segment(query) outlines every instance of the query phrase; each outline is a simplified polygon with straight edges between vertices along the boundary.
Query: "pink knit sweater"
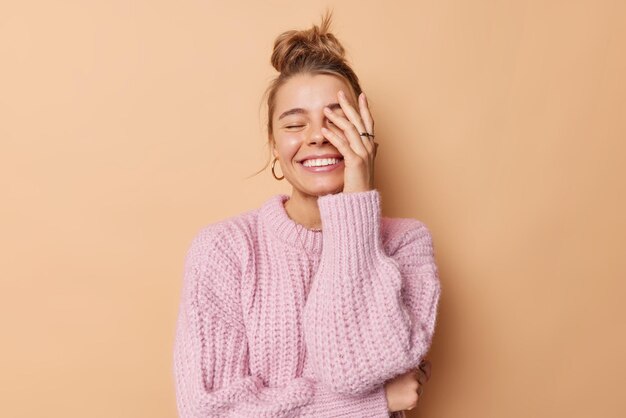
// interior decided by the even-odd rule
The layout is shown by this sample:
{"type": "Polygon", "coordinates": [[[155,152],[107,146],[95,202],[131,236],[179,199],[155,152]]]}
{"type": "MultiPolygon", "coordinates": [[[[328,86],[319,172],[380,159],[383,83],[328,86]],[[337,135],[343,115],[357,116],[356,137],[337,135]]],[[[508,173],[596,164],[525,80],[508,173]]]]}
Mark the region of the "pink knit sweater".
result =
{"type": "MultiPolygon", "coordinates": [[[[187,251],[173,353],[178,413],[182,418],[231,417],[389,417],[384,387],[385,381],[417,366],[430,347],[434,332],[440,294],[440,287],[431,234],[423,222],[410,218],[382,217],[380,192],[375,189],[371,191],[325,195],[318,198],[323,231],[310,230],[290,219],[283,205],[290,196],[281,194],[272,196],[260,207],[200,228],[187,251]]],[[[401,411],[390,416],[404,417],[401,411]]]]}

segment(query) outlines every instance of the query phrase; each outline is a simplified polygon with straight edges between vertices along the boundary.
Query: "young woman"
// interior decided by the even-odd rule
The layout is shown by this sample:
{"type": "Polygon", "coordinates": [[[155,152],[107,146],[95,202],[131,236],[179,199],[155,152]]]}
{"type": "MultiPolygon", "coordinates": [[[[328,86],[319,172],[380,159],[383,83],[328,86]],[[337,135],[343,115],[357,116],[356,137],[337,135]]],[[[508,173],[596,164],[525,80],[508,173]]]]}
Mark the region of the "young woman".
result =
{"type": "Polygon", "coordinates": [[[274,159],[271,171],[277,180],[285,179],[293,186],[291,195],[274,195],[259,207],[201,228],[192,241],[185,260],[183,286],[174,346],[174,368],[178,412],[181,417],[403,417],[405,410],[414,407],[430,374],[430,362],[423,360],[433,337],[440,293],[440,287],[431,234],[423,222],[409,218],[388,218],[381,215],[381,194],[374,186],[374,160],[378,144],[374,140],[374,122],[357,77],[344,58],[344,49],[329,29],[331,15],[326,13],[320,26],[303,31],[286,31],[277,38],[271,60],[279,74],[268,89],[268,140],[274,159]],[[275,165],[279,161],[283,176],[276,176],[275,165]]]}

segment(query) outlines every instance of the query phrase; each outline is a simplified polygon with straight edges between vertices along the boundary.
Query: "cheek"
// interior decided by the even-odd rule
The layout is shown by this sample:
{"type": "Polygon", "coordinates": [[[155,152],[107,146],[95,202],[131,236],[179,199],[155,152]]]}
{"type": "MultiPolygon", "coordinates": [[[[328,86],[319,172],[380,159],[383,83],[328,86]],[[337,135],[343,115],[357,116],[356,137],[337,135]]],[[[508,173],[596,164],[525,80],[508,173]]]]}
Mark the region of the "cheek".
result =
{"type": "Polygon", "coordinates": [[[293,160],[299,149],[301,145],[301,140],[300,136],[296,133],[282,133],[276,140],[277,148],[279,153],[284,160],[293,160]]]}

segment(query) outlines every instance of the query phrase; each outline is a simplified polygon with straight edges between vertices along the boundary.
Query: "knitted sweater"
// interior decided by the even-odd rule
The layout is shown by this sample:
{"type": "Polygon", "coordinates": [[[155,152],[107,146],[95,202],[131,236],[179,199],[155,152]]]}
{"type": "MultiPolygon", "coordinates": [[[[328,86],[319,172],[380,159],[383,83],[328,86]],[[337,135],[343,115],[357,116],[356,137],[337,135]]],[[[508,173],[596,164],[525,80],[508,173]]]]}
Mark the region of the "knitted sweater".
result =
{"type": "Polygon", "coordinates": [[[410,218],[390,218],[381,216],[381,196],[377,189],[361,192],[331,194],[317,197],[323,231],[308,229],[292,220],[283,206],[289,195],[277,194],[266,200],[260,207],[199,228],[186,254],[174,344],[173,360],[178,414],[183,418],[232,417],[404,417],[404,412],[388,413],[384,382],[418,365],[431,346],[440,295],[440,287],[431,234],[423,222],[410,218]]]}

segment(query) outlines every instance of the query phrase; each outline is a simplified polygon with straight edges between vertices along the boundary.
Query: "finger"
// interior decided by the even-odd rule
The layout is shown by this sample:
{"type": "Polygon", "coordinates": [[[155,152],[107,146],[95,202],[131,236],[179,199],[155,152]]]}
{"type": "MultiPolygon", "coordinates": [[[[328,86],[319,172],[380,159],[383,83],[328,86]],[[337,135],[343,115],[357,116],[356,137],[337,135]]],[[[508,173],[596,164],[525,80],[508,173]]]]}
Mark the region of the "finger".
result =
{"type": "MultiPolygon", "coordinates": [[[[324,129],[327,129],[331,131],[335,136],[338,140],[341,140],[347,144],[351,148],[349,144],[349,140],[345,137],[344,132],[336,125],[332,123],[330,123],[328,127],[328,128],[324,127],[324,129]]],[[[353,154],[358,157],[358,155],[352,150],[353,154]]]]}
{"type": "Polygon", "coordinates": [[[369,136],[361,136],[360,133],[371,133],[367,131],[361,118],[361,116],[348,100],[343,89],[338,92],[339,103],[343,111],[347,118],[356,128],[362,142],[364,146],[367,150],[370,155],[373,153],[373,148],[372,141],[369,136]]]}
{"type": "Polygon", "coordinates": [[[338,150],[343,156],[345,161],[347,160],[359,157],[350,146],[347,140],[336,133],[327,128],[323,127],[321,129],[322,133],[338,150]]]}
{"type": "Polygon", "coordinates": [[[362,92],[359,98],[359,104],[361,116],[365,126],[365,128],[369,133],[374,134],[374,123],[373,119],[366,96],[364,92],[362,92]]]}
{"type": "Polygon", "coordinates": [[[347,98],[343,90],[339,90],[338,95],[340,105],[345,115],[347,116],[348,120],[354,124],[360,133],[365,131],[365,126],[359,114],[356,110],[350,103],[347,98]]]}
{"type": "Polygon", "coordinates": [[[333,132],[339,137],[343,139],[344,141],[349,142],[348,140],[345,136],[343,130],[333,123],[329,123],[327,129],[328,129],[333,132]]]}
{"type": "Polygon", "coordinates": [[[327,107],[325,107],[324,112],[331,122],[332,122],[341,129],[348,141],[349,146],[352,148],[354,154],[358,155],[364,159],[369,159],[369,153],[364,144],[355,126],[347,119],[335,113],[327,107]]]}
{"type": "MultiPolygon", "coordinates": [[[[332,133],[334,134],[335,138],[337,138],[337,140],[342,140],[346,145],[347,143],[348,149],[352,152],[348,152],[348,159],[352,158],[353,157],[358,158],[362,156],[358,155],[350,145],[349,141],[345,136],[343,131],[335,125],[331,124],[327,127],[329,128],[324,127],[323,129],[327,129],[332,133]]],[[[342,154],[345,159],[345,156],[342,152],[342,154]]]]}
{"type": "Polygon", "coordinates": [[[343,131],[343,136],[347,139],[350,146],[357,155],[364,159],[369,159],[369,152],[365,147],[364,143],[359,134],[355,125],[342,115],[334,112],[326,107],[324,111],[326,115],[332,123],[343,131]]]}

